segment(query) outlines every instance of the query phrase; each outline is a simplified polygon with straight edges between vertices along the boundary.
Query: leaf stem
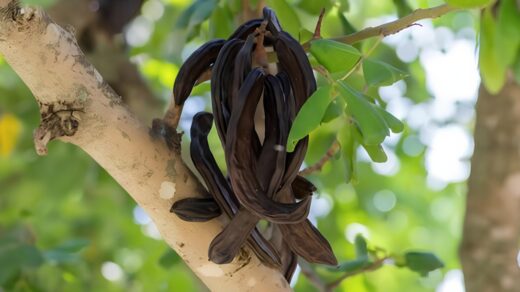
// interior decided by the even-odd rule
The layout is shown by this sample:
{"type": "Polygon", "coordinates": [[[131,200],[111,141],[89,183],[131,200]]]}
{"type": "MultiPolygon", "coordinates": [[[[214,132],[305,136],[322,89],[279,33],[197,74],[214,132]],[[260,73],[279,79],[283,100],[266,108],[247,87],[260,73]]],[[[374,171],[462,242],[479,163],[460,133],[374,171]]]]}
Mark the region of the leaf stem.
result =
{"type": "Polygon", "coordinates": [[[343,80],[344,80],[348,78],[352,73],[356,71],[366,58],[368,58],[379,45],[381,42],[383,37],[381,35],[376,41],[372,47],[367,51],[367,53],[362,55],[358,60],[351,70],[344,76],[340,79],[343,80]]]}

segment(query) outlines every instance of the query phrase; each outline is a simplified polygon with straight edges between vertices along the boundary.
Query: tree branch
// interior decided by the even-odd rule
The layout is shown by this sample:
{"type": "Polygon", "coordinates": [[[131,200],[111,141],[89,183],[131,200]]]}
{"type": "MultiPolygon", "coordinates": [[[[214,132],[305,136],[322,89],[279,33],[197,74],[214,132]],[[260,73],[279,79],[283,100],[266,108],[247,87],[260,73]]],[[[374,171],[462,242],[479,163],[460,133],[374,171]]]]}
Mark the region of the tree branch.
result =
{"type": "Polygon", "coordinates": [[[16,0],[0,0],[0,53],[33,93],[40,108],[42,122],[35,135],[38,152],[45,153],[47,141],[57,139],[77,145],[97,161],[122,186],[153,220],[165,241],[176,251],[196,274],[211,290],[240,291],[255,289],[262,291],[287,291],[291,289],[280,272],[265,266],[249,251],[229,265],[217,265],[208,261],[207,252],[209,244],[216,234],[222,230],[222,220],[212,220],[206,223],[191,223],[180,220],[168,210],[175,200],[187,197],[199,196],[205,192],[200,184],[181,160],[180,154],[169,150],[162,139],[153,139],[149,134],[149,128],[144,125],[121,103],[120,98],[107,84],[99,73],[87,60],[78,46],[73,34],[57,25],[42,11],[19,7],[16,0]]]}
{"type": "MultiPolygon", "coordinates": [[[[397,20],[374,27],[369,27],[357,32],[344,36],[333,38],[330,39],[342,43],[353,44],[366,39],[378,36],[383,36],[383,37],[397,33],[411,26],[416,22],[423,19],[439,17],[450,12],[458,10],[458,8],[452,7],[446,4],[426,9],[418,9],[407,15],[397,20]]],[[[303,45],[306,50],[309,50],[312,40],[303,45]]]]}

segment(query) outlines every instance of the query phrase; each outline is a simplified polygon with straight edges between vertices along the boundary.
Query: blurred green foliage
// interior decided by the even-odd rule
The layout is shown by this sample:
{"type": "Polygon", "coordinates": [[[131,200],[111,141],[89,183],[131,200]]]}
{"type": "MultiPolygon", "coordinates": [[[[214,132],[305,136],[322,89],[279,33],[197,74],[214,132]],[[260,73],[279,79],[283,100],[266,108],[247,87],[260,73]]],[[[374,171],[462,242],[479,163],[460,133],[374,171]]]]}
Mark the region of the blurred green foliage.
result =
{"type": "MultiPolygon", "coordinates": [[[[0,287],[7,291],[197,291],[206,289],[177,256],[154,234],[153,227],[131,199],[93,160],[74,146],[57,142],[51,143],[48,157],[38,157],[33,149],[32,130],[37,127],[39,119],[38,108],[27,88],[0,58],[0,117],[14,116],[22,127],[7,136],[17,146],[0,156],[0,287]]],[[[339,260],[343,263],[337,271],[316,266],[316,272],[330,282],[343,272],[362,267],[370,261],[370,257],[382,252],[393,257],[393,264],[385,265],[376,271],[357,275],[346,280],[338,287],[339,291],[434,291],[448,271],[460,268],[456,250],[460,239],[466,188],[463,183],[450,184],[440,189],[432,189],[426,184],[425,147],[417,138],[420,133],[405,125],[394,144],[385,145],[398,159],[400,167],[396,173],[389,175],[377,173],[369,159],[355,159],[359,152],[349,142],[357,134],[346,125],[344,117],[345,101],[359,100],[361,120],[368,107],[377,118],[382,114],[372,107],[385,108],[376,86],[389,84],[406,76],[407,95],[412,105],[428,101],[431,96],[426,87],[425,74],[418,59],[408,64],[400,60],[392,46],[381,42],[372,53],[370,63],[363,64],[368,88],[362,74],[354,73],[347,79],[351,93],[342,98],[330,99],[331,103],[318,105],[323,116],[305,127],[312,137],[305,164],[311,165],[319,160],[338,137],[342,144],[341,152],[310,178],[318,187],[315,205],[331,207],[327,212],[317,212],[316,221],[320,230],[331,243],[339,260]],[[407,142],[414,140],[416,152],[407,150],[407,142]],[[445,267],[422,277],[418,275],[442,267],[439,257],[445,267]],[[388,208],[380,207],[381,197],[388,208]],[[412,269],[400,269],[405,264],[412,269]]],[[[145,43],[130,45],[129,56],[137,60],[143,74],[158,97],[167,103],[175,76],[184,58],[199,45],[211,38],[226,37],[238,24],[242,0],[147,0],[158,2],[164,9],[162,16],[156,19],[143,12],[130,27],[144,21],[152,31],[145,43]]],[[[327,8],[321,33],[324,37],[341,36],[367,26],[367,20],[384,16],[407,13],[411,9],[430,7],[443,1],[418,1],[277,0],[267,2],[277,11],[283,26],[298,39],[313,30],[321,8],[327,8]]],[[[437,20],[433,24],[457,30],[473,25],[473,21],[461,21],[452,14],[437,20]]],[[[348,48],[347,52],[360,52],[347,68],[340,68],[337,80],[353,67],[359,56],[374,44],[368,41],[348,48]]],[[[208,83],[198,85],[193,94],[205,102],[203,108],[209,109],[208,83]]],[[[298,291],[316,291],[313,285],[300,274],[294,287],[298,291]]],[[[222,166],[222,154],[216,134],[212,132],[210,144],[222,166]]],[[[376,137],[377,143],[363,143],[367,146],[379,146],[391,127],[387,120],[385,135],[376,137]]],[[[33,0],[24,2],[41,5],[51,5],[54,1],[33,0]]],[[[320,75],[319,84],[324,85],[331,81],[320,75]]],[[[313,53],[316,59],[325,64],[320,53],[313,53]]],[[[520,61],[516,57],[516,68],[520,73],[520,61]]],[[[380,154],[377,148],[372,159],[380,154]]],[[[258,1],[250,1],[252,8],[258,1]]]]}

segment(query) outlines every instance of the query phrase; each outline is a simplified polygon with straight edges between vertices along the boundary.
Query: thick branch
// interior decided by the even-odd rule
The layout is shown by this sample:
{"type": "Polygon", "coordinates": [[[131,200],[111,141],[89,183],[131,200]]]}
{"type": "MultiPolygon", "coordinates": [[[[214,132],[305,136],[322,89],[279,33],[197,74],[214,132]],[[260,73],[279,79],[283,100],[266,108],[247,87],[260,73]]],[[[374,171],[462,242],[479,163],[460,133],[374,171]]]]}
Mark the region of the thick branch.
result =
{"type": "Polygon", "coordinates": [[[216,219],[206,223],[190,223],[182,221],[168,211],[174,200],[200,195],[205,191],[180,159],[180,155],[167,149],[162,140],[150,138],[148,127],[143,125],[121,104],[119,96],[109,87],[98,72],[86,59],[77,45],[73,35],[52,22],[41,10],[19,9],[14,1],[0,0],[0,52],[33,93],[41,109],[42,123],[35,135],[39,153],[45,153],[46,142],[55,138],[75,144],[90,155],[113,176],[116,180],[148,214],[156,224],[164,239],[184,260],[197,275],[211,290],[230,291],[258,290],[263,291],[280,291],[291,290],[283,276],[275,270],[263,266],[253,254],[248,251],[229,265],[217,265],[208,261],[207,251],[209,243],[222,228],[222,222],[216,219]]]}

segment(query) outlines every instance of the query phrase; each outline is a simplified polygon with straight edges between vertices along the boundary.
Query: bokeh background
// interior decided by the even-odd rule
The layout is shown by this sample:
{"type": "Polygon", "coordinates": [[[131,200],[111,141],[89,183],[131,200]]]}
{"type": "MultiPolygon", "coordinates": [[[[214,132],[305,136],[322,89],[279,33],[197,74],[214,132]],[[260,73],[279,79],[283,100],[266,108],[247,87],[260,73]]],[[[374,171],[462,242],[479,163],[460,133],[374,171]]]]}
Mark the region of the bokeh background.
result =
{"type": "MultiPolygon", "coordinates": [[[[444,261],[445,267],[424,277],[409,270],[390,265],[346,280],[337,291],[420,291],[459,292],[464,290],[458,255],[458,245],[461,239],[466,189],[465,183],[470,171],[469,159],[473,150],[472,126],[474,122],[474,108],[479,84],[477,40],[478,12],[460,11],[435,20],[425,20],[397,34],[385,38],[373,55],[409,73],[408,77],[390,86],[380,88],[378,94],[387,105],[387,110],[405,122],[405,131],[386,140],[384,147],[390,159],[385,163],[372,163],[362,148],[358,153],[357,172],[353,182],[345,183],[343,162],[334,158],[310,178],[318,187],[311,213],[312,220],[329,240],[338,257],[343,260],[354,258],[353,239],[361,233],[372,247],[380,247],[392,253],[401,253],[407,250],[432,251],[444,261]]],[[[111,178],[102,168],[78,148],[59,142],[51,143],[48,156],[38,157],[33,149],[32,132],[39,123],[38,108],[31,93],[0,56],[0,286],[3,291],[205,291],[204,287],[178,257],[162,240],[150,219],[111,178]]],[[[88,56],[108,79],[113,78],[114,86],[146,123],[161,115],[170,99],[173,81],[183,60],[196,48],[209,39],[228,36],[244,16],[241,0],[202,0],[194,11],[187,13],[194,2],[186,0],[147,0],[142,7],[126,16],[98,13],[107,1],[33,0],[22,2],[45,6],[54,18],[77,26],[80,42],[88,56]],[[80,12],[64,9],[69,1],[87,3],[80,12]],[[142,76],[143,82],[134,82],[134,77],[120,77],[134,70],[142,76]],[[108,23],[120,17],[124,26],[108,23]],[[125,60],[102,57],[117,55],[125,60]]],[[[320,8],[328,8],[321,34],[325,37],[345,35],[354,27],[358,29],[394,20],[407,9],[394,4],[401,1],[358,0],[328,1],[296,0],[269,0],[265,3],[277,10],[282,23],[293,35],[314,28],[320,8]]],[[[336,124],[332,121],[311,134],[311,144],[305,163],[311,165],[320,159],[333,141],[336,124]]],[[[208,84],[201,84],[188,101],[180,123],[186,132],[196,111],[210,110],[208,84]]],[[[297,291],[316,291],[300,273],[293,282],[297,291]]],[[[411,9],[440,5],[442,1],[412,0],[406,2],[411,9]]],[[[216,156],[222,158],[217,136],[212,134],[211,142],[216,156]]],[[[129,9],[131,1],[112,1],[129,9]]]]}

